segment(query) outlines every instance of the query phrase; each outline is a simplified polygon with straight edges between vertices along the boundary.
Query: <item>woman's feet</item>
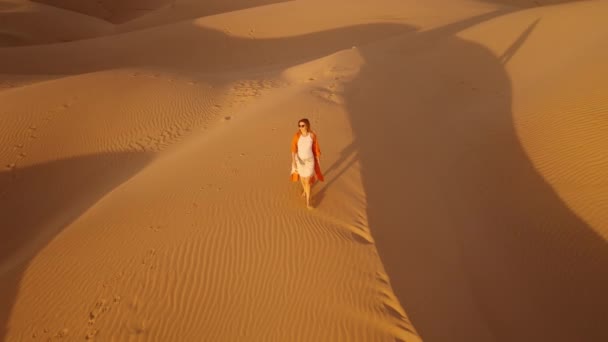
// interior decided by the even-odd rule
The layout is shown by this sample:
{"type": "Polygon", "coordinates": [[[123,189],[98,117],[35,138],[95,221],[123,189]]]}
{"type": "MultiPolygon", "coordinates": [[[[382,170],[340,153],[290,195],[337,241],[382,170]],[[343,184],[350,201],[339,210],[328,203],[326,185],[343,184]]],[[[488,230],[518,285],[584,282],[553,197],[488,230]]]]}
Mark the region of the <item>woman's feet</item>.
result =
{"type": "Polygon", "coordinates": [[[311,189],[311,185],[309,181],[309,178],[302,178],[302,181],[303,191],[301,195],[302,198],[305,198],[305,201],[307,209],[312,209],[314,208],[310,205],[311,189]]]}

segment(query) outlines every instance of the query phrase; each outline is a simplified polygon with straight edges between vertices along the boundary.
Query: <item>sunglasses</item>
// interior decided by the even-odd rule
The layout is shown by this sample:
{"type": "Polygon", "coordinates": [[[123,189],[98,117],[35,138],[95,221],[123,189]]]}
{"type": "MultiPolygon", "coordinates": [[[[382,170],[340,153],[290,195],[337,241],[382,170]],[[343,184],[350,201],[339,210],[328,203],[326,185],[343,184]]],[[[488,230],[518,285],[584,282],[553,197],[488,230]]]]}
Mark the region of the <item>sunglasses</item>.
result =
{"type": "Polygon", "coordinates": [[[301,128],[306,127],[306,125],[304,124],[299,124],[298,126],[301,128]]]}

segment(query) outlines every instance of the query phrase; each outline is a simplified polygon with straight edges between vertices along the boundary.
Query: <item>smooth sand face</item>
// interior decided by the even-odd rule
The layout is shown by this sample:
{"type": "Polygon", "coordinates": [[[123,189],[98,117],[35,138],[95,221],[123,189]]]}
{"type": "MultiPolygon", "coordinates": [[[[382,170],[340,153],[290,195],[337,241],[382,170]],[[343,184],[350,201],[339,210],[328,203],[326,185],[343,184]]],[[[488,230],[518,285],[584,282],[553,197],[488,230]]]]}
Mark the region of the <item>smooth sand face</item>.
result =
{"type": "Polygon", "coordinates": [[[600,1],[539,1],[540,7],[525,1],[228,1],[48,1],[2,0],[0,8],[0,341],[66,339],[181,341],[608,341],[605,325],[608,315],[608,158],[608,122],[607,3],[600,1]],[[326,181],[313,187],[313,211],[306,210],[297,184],[289,182],[289,144],[301,117],[308,117],[319,136],[326,181]]]}
{"type": "Polygon", "coordinates": [[[178,2],[174,0],[33,0],[36,2],[53,6],[67,10],[81,13],[85,15],[102,19],[112,23],[119,24],[153,12],[158,9],[164,7],[173,7],[178,2]]]}

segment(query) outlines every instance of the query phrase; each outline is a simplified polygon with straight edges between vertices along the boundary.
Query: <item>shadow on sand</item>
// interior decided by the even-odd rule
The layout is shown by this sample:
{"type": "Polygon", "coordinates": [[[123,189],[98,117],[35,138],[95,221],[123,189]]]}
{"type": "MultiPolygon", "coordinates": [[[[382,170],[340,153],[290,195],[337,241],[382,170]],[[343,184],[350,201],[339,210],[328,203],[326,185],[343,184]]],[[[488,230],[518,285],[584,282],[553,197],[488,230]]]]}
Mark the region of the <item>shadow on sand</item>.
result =
{"type": "MultiPolygon", "coordinates": [[[[144,46],[173,50],[185,69],[199,67],[206,72],[225,64],[243,67],[270,65],[280,60],[287,66],[356,45],[366,62],[357,78],[346,85],[345,96],[356,141],[344,154],[344,164],[355,149],[362,167],[370,227],[393,288],[418,331],[426,341],[608,341],[604,324],[607,316],[608,248],[605,241],[563,203],[533,166],[517,139],[511,112],[511,85],[502,60],[480,45],[456,37],[458,31],[507,12],[495,12],[427,32],[414,32],[411,27],[391,24],[364,25],[283,39],[253,40],[228,37],[219,32],[192,26],[184,32],[159,33],[154,41],[141,41],[144,46]],[[198,42],[215,42],[221,51],[209,57],[209,46],[199,46],[198,42]],[[364,45],[388,37],[393,40],[389,47],[364,45]]],[[[8,320],[23,272],[29,260],[66,225],[107,193],[139,170],[149,159],[147,155],[119,154],[77,158],[0,173],[0,212],[3,221],[1,261],[13,259],[17,251],[26,249],[25,256],[6,266],[1,283],[0,336],[6,336],[8,320]],[[33,246],[28,245],[35,236],[38,242],[33,246]]],[[[93,48],[87,56],[78,56],[68,70],[48,58],[64,58],[82,50],[71,45],[50,49],[50,56],[18,53],[8,58],[25,57],[17,71],[0,67],[0,73],[74,73],[133,66],[153,66],[179,72],[175,57],[164,54],[133,54],[134,50],[121,51],[117,45],[105,50],[104,42],[87,42],[93,48]]],[[[521,47],[532,28],[517,42],[521,47]]],[[[339,177],[338,166],[327,175],[339,177]]],[[[516,47],[507,56],[516,56],[516,47]]]]}
{"type": "Polygon", "coordinates": [[[536,170],[518,140],[513,121],[511,83],[503,65],[513,57],[540,21],[533,21],[501,58],[483,47],[457,37],[458,31],[505,13],[495,12],[436,29],[395,38],[389,48],[374,46],[360,48],[366,63],[357,78],[346,86],[345,95],[361,164],[364,187],[367,195],[369,224],[382,260],[395,292],[422,338],[429,341],[608,341],[608,294],[608,244],[569,208],[536,170]]]}
{"type": "Polygon", "coordinates": [[[17,296],[21,278],[31,259],[68,225],[104,196],[134,175],[151,160],[151,155],[143,153],[116,153],[114,154],[100,154],[50,162],[43,164],[0,172],[0,216],[1,220],[0,239],[0,338],[4,341],[8,328],[8,319],[17,296]]]}

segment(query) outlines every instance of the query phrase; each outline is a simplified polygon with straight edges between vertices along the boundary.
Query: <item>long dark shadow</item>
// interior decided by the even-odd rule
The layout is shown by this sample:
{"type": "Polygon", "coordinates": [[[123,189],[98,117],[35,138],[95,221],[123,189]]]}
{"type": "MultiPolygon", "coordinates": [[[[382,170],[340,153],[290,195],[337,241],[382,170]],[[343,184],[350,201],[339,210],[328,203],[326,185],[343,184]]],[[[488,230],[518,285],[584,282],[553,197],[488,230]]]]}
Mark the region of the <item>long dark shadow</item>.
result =
{"type": "MultiPolygon", "coordinates": [[[[501,59],[482,46],[457,37],[456,32],[505,12],[495,12],[431,31],[403,35],[388,49],[363,46],[359,49],[366,62],[356,79],[346,85],[345,97],[360,156],[364,188],[367,195],[369,225],[393,288],[417,330],[425,341],[608,341],[608,294],[608,243],[567,206],[534,167],[518,140],[512,116],[512,84],[501,59]]],[[[515,47],[520,46],[530,32],[526,31],[515,47]]]]}
{"type": "Polygon", "coordinates": [[[324,171],[325,183],[316,185],[321,189],[316,191],[313,197],[314,205],[317,206],[322,203],[328,190],[332,187],[333,183],[339,179],[343,173],[347,171],[357,160],[357,147],[354,142],[347,146],[341,151],[338,159],[332,163],[332,165],[324,171]]]}
{"type": "Polygon", "coordinates": [[[532,23],[519,37],[502,55],[500,59],[503,64],[507,64],[511,59],[517,52],[521,47],[538,24],[540,22],[540,18],[532,23]]]}
{"type": "Polygon", "coordinates": [[[0,217],[1,221],[0,238],[0,340],[6,339],[10,314],[16,298],[22,276],[28,265],[30,260],[71,222],[78,217],[106,194],[134,175],[151,160],[152,156],[145,153],[114,153],[110,154],[100,154],[50,162],[38,165],[0,172],[0,217]]]}

